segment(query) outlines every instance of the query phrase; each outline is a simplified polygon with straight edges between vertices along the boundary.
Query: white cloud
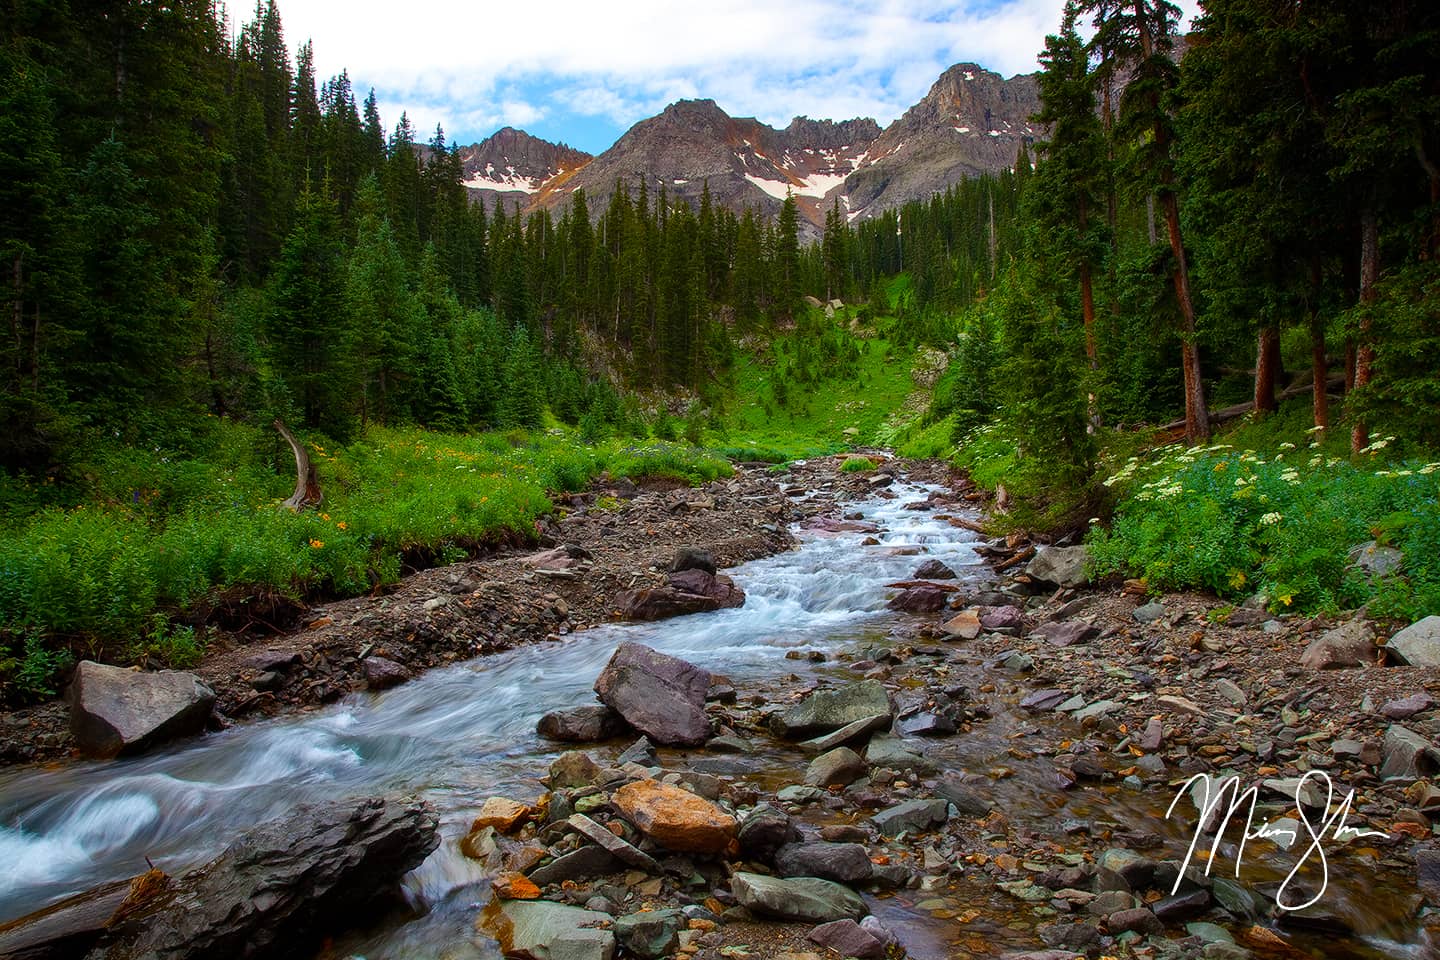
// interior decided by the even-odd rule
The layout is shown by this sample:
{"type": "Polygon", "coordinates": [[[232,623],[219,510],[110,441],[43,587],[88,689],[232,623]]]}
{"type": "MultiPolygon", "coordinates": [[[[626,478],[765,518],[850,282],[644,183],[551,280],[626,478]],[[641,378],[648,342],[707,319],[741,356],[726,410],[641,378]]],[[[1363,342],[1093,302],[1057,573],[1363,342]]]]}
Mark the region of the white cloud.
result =
{"type": "MultiPolygon", "coordinates": [[[[281,13],[290,47],[313,38],[317,72],[323,78],[347,67],[360,92],[374,85],[388,103],[383,116],[392,124],[402,103],[419,129],[432,131],[435,117],[449,128],[479,129],[487,119],[518,126],[568,110],[627,125],[682,97],[712,97],[731,113],[783,124],[796,115],[837,119],[869,114],[885,125],[923,96],[940,72],[951,63],[970,60],[1008,76],[1033,70],[1046,33],[1058,27],[1064,0],[975,0],[950,4],[927,0],[715,0],[702,4],[682,4],[667,0],[552,0],[540,7],[513,8],[496,18],[490,5],[442,0],[412,0],[400,8],[384,0],[281,0],[281,13]]],[[[243,21],[250,9],[237,6],[233,18],[243,21]]],[[[1199,0],[1185,0],[1187,14],[1194,13],[1199,0]]]]}

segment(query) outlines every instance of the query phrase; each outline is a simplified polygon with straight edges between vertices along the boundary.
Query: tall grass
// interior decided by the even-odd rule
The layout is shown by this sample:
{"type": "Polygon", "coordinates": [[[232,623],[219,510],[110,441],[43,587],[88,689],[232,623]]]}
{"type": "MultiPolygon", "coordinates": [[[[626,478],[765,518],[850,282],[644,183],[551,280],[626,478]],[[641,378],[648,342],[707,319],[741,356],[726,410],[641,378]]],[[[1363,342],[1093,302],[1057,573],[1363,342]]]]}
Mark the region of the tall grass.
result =
{"type": "Polygon", "coordinates": [[[318,510],[292,513],[278,505],[289,489],[284,453],[261,431],[218,421],[200,449],[169,452],[97,447],[77,484],[30,483],[6,477],[0,492],[0,696],[27,697],[51,692],[56,671],[75,655],[123,660],[137,652],[191,651],[156,624],[155,614],[180,616],[231,588],[279,591],[300,599],[354,595],[397,580],[406,564],[454,561],[485,545],[535,540],[538,520],[552,509],[550,493],[578,491],[602,472],[637,478],[656,476],[696,483],[731,474],[730,464],[721,457],[676,443],[584,445],[565,433],[452,435],[412,430],[374,429],[351,444],[332,447],[319,437],[309,444],[326,499],[318,510]]]}

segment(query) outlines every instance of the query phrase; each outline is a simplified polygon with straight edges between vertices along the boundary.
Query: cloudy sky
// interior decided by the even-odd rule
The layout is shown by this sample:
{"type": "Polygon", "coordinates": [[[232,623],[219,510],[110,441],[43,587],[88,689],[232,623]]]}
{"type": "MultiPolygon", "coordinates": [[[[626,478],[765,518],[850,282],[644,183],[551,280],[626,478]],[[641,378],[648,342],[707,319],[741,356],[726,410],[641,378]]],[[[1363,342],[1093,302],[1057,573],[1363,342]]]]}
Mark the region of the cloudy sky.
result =
{"type": "MultiPolygon", "coordinates": [[[[508,125],[595,153],[607,148],[626,128],[680,98],[711,98],[733,116],[753,116],[778,127],[797,115],[838,120],[867,115],[885,125],[919,99],[946,66],[973,61],[1006,76],[1033,70],[1046,33],[1057,29],[1064,0],[966,0],[960,4],[917,0],[653,0],[502,2],[493,0],[278,0],[287,40],[293,52],[305,39],[313,39],[317,72],[322,79],[347,68],[359,98],[374,87],[386,126],[393,126],[403,109],[426,140],[439,121],[452,142],[473,143],[508,125]]],[[[1193,13],[1198,0],[1182,0],[1181,8],[1193,13]]]]}

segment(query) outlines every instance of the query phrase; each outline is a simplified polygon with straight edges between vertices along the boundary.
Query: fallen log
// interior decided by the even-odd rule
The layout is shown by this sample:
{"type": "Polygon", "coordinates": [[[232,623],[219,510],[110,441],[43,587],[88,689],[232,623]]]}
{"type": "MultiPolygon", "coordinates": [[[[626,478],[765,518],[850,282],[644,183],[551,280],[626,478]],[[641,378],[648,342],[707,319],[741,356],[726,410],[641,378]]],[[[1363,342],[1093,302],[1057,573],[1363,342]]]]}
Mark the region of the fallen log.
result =
{"type": "MultiPolygon", "coordinates": [[[[1209,415],[1212,426],[1242,417],[1253,410],[1255,402],[1251,401],[1212,411],[1209,415]]],[[[1312,384],[1307,382],[1289,387],[1280,393],[1277,399],[1282,401],[1312,393],[1312,384]]],[[[1169,433],[1178,430],[1184,430],[1186,420],[1182,418],[1157,428],[1159,432],[1169,433]]],[[[1326,380],[1326,391],[1344,387],[1344,375],[1335,375],[1326,380]]]]}

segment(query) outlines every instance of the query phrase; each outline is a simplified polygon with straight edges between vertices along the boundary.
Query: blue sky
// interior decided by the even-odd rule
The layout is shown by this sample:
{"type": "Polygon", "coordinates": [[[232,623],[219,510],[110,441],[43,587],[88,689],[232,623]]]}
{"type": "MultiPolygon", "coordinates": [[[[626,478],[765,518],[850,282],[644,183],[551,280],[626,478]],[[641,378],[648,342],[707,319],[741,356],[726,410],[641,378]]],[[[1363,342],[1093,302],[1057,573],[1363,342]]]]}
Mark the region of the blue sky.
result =
{"type": "MultiPolygon", "coordinates": [[[[473,143],[508,125],[598,154],[631,126],[679,98],[711,98],[733,116],[753,116],[778,127],[798,115],[839,120],[868,115],[885,125],[921,98],[944,69],[955,62],[972,61],[1007,76],[1034,70],[1044,36],[1058,27],[1063,0],[975,0],[961,4],[910,0],[751,0],[579,2],[575,0],[448,2],[441,0],[346,0],[278,0],[289,47],[313,39],[317,71],[322,79],[346,67],[360,97],[373,86],[388,127],[405,111],[426,140],[439,121],[452,142],[473,143]]],[[[1192,15],[1198,0],[1185,0],[1181,8],[1192,15]]]]}

